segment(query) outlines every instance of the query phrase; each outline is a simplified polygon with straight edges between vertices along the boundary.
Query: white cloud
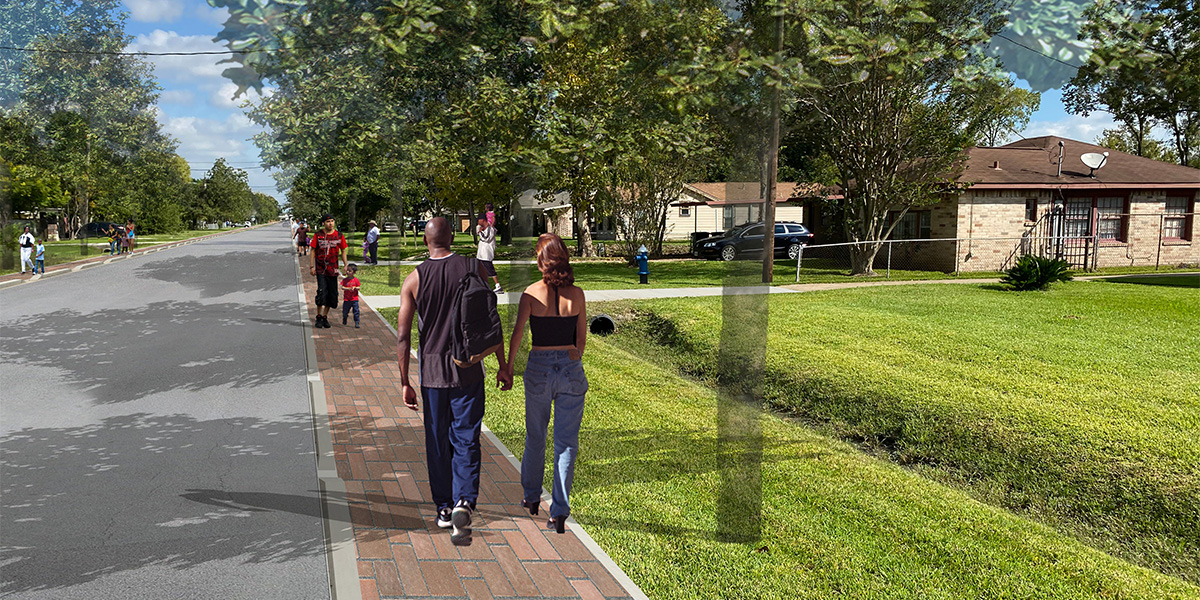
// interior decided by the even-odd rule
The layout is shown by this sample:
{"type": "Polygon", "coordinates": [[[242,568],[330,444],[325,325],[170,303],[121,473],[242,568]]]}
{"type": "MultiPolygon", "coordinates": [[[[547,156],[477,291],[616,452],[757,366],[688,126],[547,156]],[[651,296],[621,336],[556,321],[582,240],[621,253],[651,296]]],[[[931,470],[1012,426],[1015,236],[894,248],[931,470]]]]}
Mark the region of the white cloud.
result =
{"type": "Polygon", "coordinates": [[[190,90],[174,89],[169,89],[163,91],[160,95],[159,102],[165,104],[188,105],[192,104],[196,98],[190,90]]]}
{"type": "Polygon", "coordinates": [[[1109,129],[1117,127],[1110,114],[1097,112],[1085,117],[1078,115],[1067,115],[1063,118],[1052,121],[1031,121],[1021,134],[1025,138],[1053,135],[1088,143],[1094,143],[1097,137],[1101,135],[1104,129],[1109,129]]]}
{"type": "Polygon", "coordinates": [[[227,81],[211,94],[209,101],[212,106],[224,109],[238,109],[247,101],[254,102],[262,98],[252,87],[235,99],[234,96],[237,90],[237,85],[231,82],[227,81]]]}
{"type": "Polygon", "coordinates": [[[179,18],[183,13],[184,7],[183,0],[123,0],[129,9],[132,19],[139,22],[170,22],[179,18]]]}
{"type": "Polygon", "coordinates": [[[228,9],[223,7],[219,8],[214,8],[202,5],[199,5],[194,8],[193,14],[200,19],[206,22],[216,25],[223,25],[229,17],[228,9]]]}
{"type": "MultiPolygon", "coordinates": [[[[195,55],[193,56],[155,56],[147,58],[155,65],[156,76],[162,80],[184,83],[203,84],[202,79],[212,83],[223,81],[221,74],[228,65],[218,65],[219,61],[226,59],[229,55],[195,55]]],[[[225,47],[212,41],[211,35],[181,35],[176,32],[157,29],[147,34],[138,35],[126,49],[130,52],[200,52],[225,51],[225,47]]]]}

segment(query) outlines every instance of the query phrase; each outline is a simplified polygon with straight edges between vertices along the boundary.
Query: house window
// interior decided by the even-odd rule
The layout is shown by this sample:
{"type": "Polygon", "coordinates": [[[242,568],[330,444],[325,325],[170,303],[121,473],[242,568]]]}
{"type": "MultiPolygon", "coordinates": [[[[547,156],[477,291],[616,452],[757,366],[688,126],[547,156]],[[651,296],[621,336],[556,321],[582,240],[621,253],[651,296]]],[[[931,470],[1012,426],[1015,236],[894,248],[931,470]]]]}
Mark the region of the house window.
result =
{"type": "Polygon", "coordinates": [[[1086,237],[1091,235],[1091,198],[1077,198],[1066,201],[1064,218],[1065,224],[1064,234],[1069,237],[1086,237]]]}
{"type": "Polygon", "coordinates": [[[1124,241],[1126,228],[1125,201],[1123,197],[1100,197],[1096,199],[1098,236],[1100,240],[1115,241],[1124,241]]]}
{"type": "Polygon", "coordinates": [[[690,207],[679,207],[679,217],[691,217],[690,211],[690,207]]]}
{"type": "Polygon", "coordinates": [[[931,235],[931,211],[908,211],[900,218],[900,211],[890,211],[888,215],[888,222],[889,226],[896,222],[895,227],[892,231],[890,239],[928,239],[931,235]],[[900,221],[896,223],[898,216],[900,221]]]}
{"type": "Polygon", "coordinates": [[[762,205],[757,204],[741,204],[737,205],[726,205],[723,210],[724,222],[724,226],[725,230],[747,223],[761,220],[762,205]]]}
{"type": "Polygon", "coordinates": [[[1192,204],[1191,199],[1184,197],[1168,197],[1166,201],[1163,228],[1163,237],[1176,240],[1191,240],[1192,220],[1193,207],[1188,206],[1192,204]]]}
{"type": "Polygon", "coordinates": [[[1025,200],[1025,222],[1036,222],[1038,219],[1038,202],[1036,198],[1031,198],[1025,200]]]}

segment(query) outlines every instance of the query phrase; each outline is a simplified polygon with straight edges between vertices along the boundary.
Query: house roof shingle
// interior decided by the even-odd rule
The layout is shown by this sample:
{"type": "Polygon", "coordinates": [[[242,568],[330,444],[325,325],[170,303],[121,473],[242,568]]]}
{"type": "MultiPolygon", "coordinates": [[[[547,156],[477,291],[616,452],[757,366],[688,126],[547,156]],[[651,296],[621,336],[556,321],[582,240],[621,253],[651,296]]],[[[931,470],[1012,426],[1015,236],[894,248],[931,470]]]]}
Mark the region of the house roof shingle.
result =
{"type": "Polygon", "coordinates": [[[1200,188],[1200,170],[1125,153],[1087,143],[1054,136],[1044,136],[1022,140],[998,147],[975,147],[968,150],[968,163],[959,181],[971,183],[973,188],[988,189],[1011,188],[1101,188],[1124,187],[1153,188],[1200,188]],[[1109,152],[1107,163],[1095,172],[1095,178],[1089,177],[1089,168],[1082,163],[1080,158],[1083,154],[1109,152]],[[1063,142],[1062,175],[1057,177],[1059,141],[1063,142]]]}

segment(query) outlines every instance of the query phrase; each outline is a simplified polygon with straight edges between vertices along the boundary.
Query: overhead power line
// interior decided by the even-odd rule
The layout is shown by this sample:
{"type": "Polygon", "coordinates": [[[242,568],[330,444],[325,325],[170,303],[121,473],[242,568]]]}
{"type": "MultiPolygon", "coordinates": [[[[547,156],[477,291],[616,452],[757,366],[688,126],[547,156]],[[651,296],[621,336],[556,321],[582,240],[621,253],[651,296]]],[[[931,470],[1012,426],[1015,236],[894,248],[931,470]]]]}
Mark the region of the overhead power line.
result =
{"type": "Polygon", "coordinates": [[[1003,34],[997,34],[996,37],[1003,39],[1015,45],[1048,59],[1074,69],[1078,70],[1082,65],[1073,65],[1046,53],[1010,38],[1003,34]]]}
{"type": "Polygon", "coordinates": [[[32,53],[41,52],[59,54],[132,56],[191,56],[214,55],[243,55],[255,53],[274,53],[305,49],[322,49],[343,46],[327,45],[314,45],[312,46],[295,46],[288,48],[260,49],[205,51],[174,51],[156,52],[138,51],[134,52],[118,51],[63,50],[59,49],[9,46],[0,46],[0,50],[7,50],[32,53]]]}

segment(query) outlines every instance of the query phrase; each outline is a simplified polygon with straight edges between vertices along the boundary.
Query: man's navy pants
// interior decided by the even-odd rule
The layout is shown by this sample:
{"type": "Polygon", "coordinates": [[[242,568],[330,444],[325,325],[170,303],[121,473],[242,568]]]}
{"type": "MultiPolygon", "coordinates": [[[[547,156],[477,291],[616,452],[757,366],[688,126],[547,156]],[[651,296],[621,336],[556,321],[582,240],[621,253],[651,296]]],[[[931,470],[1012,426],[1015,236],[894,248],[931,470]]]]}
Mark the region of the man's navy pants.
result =
{"type": "Polygon", "coordinates": [[[480,444],[481,424],[484,413],[485,386],[482,380],[476,384],[461,388],[421,388],[423,403],[427,461],[432,498],[438,509],[452,507],[458,500],[465,500],[474,508],[478,497],[481,467],[481,448],[480,444]]]}

